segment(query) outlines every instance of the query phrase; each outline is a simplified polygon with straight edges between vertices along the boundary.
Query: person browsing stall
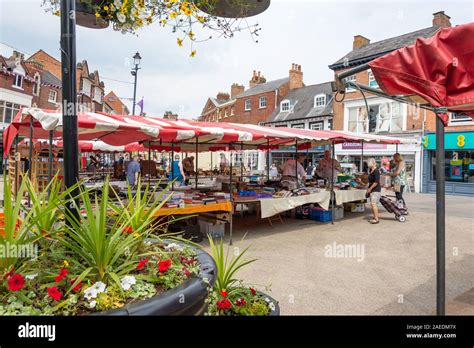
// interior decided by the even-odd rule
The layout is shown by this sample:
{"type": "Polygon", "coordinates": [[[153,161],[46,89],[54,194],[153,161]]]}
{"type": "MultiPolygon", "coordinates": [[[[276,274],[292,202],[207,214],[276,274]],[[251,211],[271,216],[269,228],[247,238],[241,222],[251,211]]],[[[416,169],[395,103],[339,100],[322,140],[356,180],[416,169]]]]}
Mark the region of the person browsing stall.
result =
{"type": "Polygon", "coordinates": [[[129,183],[129,185],[133,186],[137,183],[139,174],[141,169],[140,170],[140,165],[138,162],[138,156],[133,156],[132,161],[129,162],[127,166],[127,179],[129,183]]]}
{"type": "Polygon", "coordinates": [[[187,184],[189,180],[189,176],[193,175],[195,173],[194,164],[194,156],[190,156],[183,159],[182,163],[184,175],[186,176],[186,181],[185,179],[186,184],[187,184]]]}
{"type": "Polygon", "coordinates": [[[175,155],[175,160],[171,163],[172,169],[169,174],[169,179],[170,181],[174,180],[177,182],[182,183],[184,182],[186,177],[184,172],[182,162],[181,164],[179,155],[175,155]]]}
{"type": "Polygon", "coordinates": [[[306,180],[306,172],[304,169],[303,164],[306,157],[304,154],[299,154],[296,159],[290,159],[286,161],[283,165],[281,169],[282,169],[283,180],[297,181],[298,178],[301,178],[302,180],[306,180]]]}
{"type": "Polygon", "coordinates": [[[366,196],[370,197],[370,203],[373,214],[373,218],[368,221],[372,224],[379,224],[379,214],[378,203],[380,202],[381,192],[380,177],[380,173],[374,158],[369,158],[367,162],[369,169],[369,173],[368,177],[369,183],[366,196]]]}
{"type": "Polygon", "coordinates": [[[342,168],[339,162],[335,159],[331,158],[331,151],[325,149],[324,154],[324,158],[320,160],[317,166],[316,170],[316,174],[320,177],[325,179],[330,180],[333,173],[333,169],[331,168],[334,168],[334,175],[333,180],[336,181],[337,177],[337,176],[342,169],[342,168]]]}
{"type": "Polygon", "coordinates": [[[404,160],[400,153],[395,153],[393,157],[394,163],[395,161],[395,166],[394,170],[391,175],[393,179],[395,193],[397,201],[402,202],[405,207],[407,206],[403,197],[404,188],[408,185],[406,174],[406,165],[404,160]]]}

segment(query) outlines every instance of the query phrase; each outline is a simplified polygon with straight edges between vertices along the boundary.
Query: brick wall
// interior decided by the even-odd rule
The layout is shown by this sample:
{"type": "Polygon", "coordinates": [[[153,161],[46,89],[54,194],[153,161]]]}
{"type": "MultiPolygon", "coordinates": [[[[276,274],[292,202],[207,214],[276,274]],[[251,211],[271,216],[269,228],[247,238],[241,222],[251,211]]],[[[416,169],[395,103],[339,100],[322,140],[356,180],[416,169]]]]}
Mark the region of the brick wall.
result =
{"type": "Polygon", "coordinates": [[[267,121],[269,117],[275,109],[275,91],[271,91],[269,92],[263,93],[246,97],[237,98],[235,105],[235,115],[230,117],[226,118],[226,122],[244,123],[253,124],[257,124],[261,122],[267,121]],[[267,100],[267,104],[265,108],[259,108],[259,98],[265,96],[267,100]],[[247,111],[245,109],[245,101],[250,99],[251,103],[251,110],[247,111]]]}

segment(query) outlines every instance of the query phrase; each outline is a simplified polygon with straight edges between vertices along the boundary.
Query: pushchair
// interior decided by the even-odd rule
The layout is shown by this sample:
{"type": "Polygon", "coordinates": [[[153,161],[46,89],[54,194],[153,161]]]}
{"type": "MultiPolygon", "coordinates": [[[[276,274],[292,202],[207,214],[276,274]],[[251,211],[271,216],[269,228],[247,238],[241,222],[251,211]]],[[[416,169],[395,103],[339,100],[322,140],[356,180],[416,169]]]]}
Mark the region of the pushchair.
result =
{"type": "Polygon", "coordinates": [[[385,209],[390,213],[391,213],[395,214],[395,218],[400,222],[405,222],[406,220],[406,215],[408,215],[408,211],[405,205],[401,202],[394,200],[391,199],[387,196],[381,196],[380,198],[380,202],[385,209]]]}

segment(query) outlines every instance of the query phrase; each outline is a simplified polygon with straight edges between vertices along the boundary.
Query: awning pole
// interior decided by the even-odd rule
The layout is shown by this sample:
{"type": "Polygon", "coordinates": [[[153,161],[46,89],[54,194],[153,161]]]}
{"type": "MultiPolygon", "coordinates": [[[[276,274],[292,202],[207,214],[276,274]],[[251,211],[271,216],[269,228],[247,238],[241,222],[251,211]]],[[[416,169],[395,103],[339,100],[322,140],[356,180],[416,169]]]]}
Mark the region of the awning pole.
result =
{"type": "Polygon", "coordinates": [[[53,154],[52,150],[53,136],[53,130],[49,131],[49,148],[48,167],[48,174],[49,180],[50,182],[52,178],[53,164],[53,154]]]}
{"type": "Polygon", "coordinates": [[[211,179],[213,179],[213,154],[210,150],[209,154],[210,152],[210,158],[211,156],[210,160],[211,172],[211,179]]]}
{"type": "Polygon", "coordinates": [[[437,277],[437,316],[445,316],[445,141],[444,137],[445,133],[444,124],[439,112],[436,112],[436,203],[436,244],[437,248],[436,253],[437,277]]]}
{"type": "Polygon", "coordinates": [[[232,144],[230,144],[230,178],[229,189],[230,193],[231,209],[230,220],[229,224],[230,238],[229,245],[233,245],[233,217],[234,210],[233,189],[233,181],[232,183],[233,177],[233,163],[232,158],[233,160],[232,144]]]}
{"type": "Polygon", "coordinates": [[[172,187],[172,191],[174,191],[174,140],[172,140],[171,143],[171,163],[170,161],[171,169],[171,173],[172,187]]]}
{"type": "Polygon", "coordinates": [[[297,160],[298,154],[298,141],[299,140],[295,139],[295,173],[297,188],[299,188],[298,173],[298,169],[297,164],[298,164],[297,160]]]}
{"type": "Polygon", "coordinates": [[[18,187],[19,169],[19,161],[21,160],[21,156],[20,154],[20,159],[17,160],[19,138],[18,133],[15,137],[15,152],[14,156],[15,166],[15,176],[14,180],[15,188],[15,196],[17,195],[18,191],[18,187]]]}
{"type": "Polygon", "coordinates": [[[148,183],[150,187],[151,181],[151,145],[149,141],[148,144],[148,183]]]}
{"type": "Polygon", "coordinates": [[[331,145],[332,154],[331,165],[331,196],[330,203],[332,211],[331,212],[331,224],[334,224],[335,207],[334,200],[335,202],[334,182],[335,153],[334,140],[331,145]]]}
{"type": "MultiPolygon", "coordinates": [[[[29,138],[30,136],[29,143],[29,150],[28,167],[29,165],[28,172],[28,176],[31,183],[32,178],[33,162],[32,164],[33,156],[33,119],[30,115],[29,129],[30,127],[29,138]]],[[[31,207],[31,198],[29,194],[28,195],[28,206],[31,207]]]]}
{"type": "Polygon", "coordinates": [[[398,153],[398,146],[399,144],[397,142],[396,147],[396,153],[398,153]]]}
{"type": "Polygon", "coordinates": [[[364,140],[362,140],[361,143],[361,153],[360,168],[360,172],[363,172],[363,168],[364,156],[364,140]]]}
{"type": "Polygon", "coordinates": [[[270,152],[269,139],[267,139],[267,151],[266,156],[267,156],[266,160],[267,164],[267,182],[271,181],[270,180],[270,152]]]}
{"type": "Polygon", "coordinates": [[[199,141],[197,136],[196,139],[196,149],[195,147],[196,154],[196,162],[195,179],[195,188],[197,191],[198,187],[198,141],[199,141]]]}
{"type": "Polygon", "coordinates": [[[240,163],[240,169],[241,173],[240,177],[240,181],[243,182],[243,142],[241,142],[241,147],[240,147],[241,149],[240,154],[241,158],[240,163]]]}

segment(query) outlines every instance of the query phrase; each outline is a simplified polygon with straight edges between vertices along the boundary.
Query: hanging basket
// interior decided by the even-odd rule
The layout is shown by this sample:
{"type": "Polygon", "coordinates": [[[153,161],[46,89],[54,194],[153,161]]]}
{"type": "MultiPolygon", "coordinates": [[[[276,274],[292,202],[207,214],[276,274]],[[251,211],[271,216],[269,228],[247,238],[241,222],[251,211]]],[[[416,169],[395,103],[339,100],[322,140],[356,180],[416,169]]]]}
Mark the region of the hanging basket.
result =
{"type": "Polygon", "coordinates": [[[244,18],[254,16],[259,14],[265,11],[270,5],[270,0],[212,0],[208,2],[211,4],[202,4],[202,0],[195,0],[196,6],[202,11],[210,15],[219,17],[228,18],[244,18]]]}
{"type": "Polygon", "coordinates": [[[103,29],[109,27],[109,21],[103,18],[94,16],[96,12],[94,6],[95,5],[99,6],[104,1],[100,0],[76,0],[76,24],[85,27],[95,29],[103,29]]]}

